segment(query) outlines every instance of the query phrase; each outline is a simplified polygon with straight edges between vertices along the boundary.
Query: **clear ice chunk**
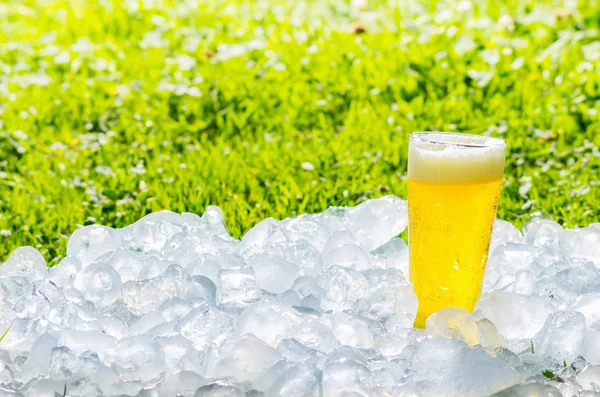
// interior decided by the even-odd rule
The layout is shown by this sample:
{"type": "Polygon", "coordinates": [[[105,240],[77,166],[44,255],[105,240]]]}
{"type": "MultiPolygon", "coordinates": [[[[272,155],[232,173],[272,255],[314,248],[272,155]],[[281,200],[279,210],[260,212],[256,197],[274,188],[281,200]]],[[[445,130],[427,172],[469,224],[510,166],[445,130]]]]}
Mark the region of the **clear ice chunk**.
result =
{"type": "Polygon", "coordinates": [[[224,269],[219,271],[217,278],[216,295],[216,304],[220,306],[238,308],[244,308],[249,305],[260,300],[261,295],[253,267],[242,268],[224,269]]]}
{"type": "Polygon", "coordinates": [[[491,394],[513,385],[522,380],[521,375],[504,361],[492,357],[481,350],[469,348],[464,342],[440,337],[428,337],[418,342],[410,360],[409,380],[420,383],[424,395],[449,396],[483,396],[491,394]]]}
{"type": "Polygon", "coordinates": [[[369,283],[365,277],[360,273],[354,270],[341,266],[334,265],[328,268],[321,276],[319,283],[325,292],[322,303],[323,310],[334,310],[355,309],[359,307],[363,300],[368,299],[370,295],[369,283]]]}
{"type": "Polygon", "coordinates": [[[545,300],[536,296],[529,296],[505,292],[496,292],[482,296],[477,304],[476,308],[497,327],[498,331],[507,339],[529,339],[534,337],[542,328],[548,316],[554,311],[552,306],[545,300]]]}
{"type": "Polygon", "coordinates": [[[191,279],[185,270],[176,265],[171,265],[166,272],[152,279],[136,281],[129,281],[122,286],[123,300],[126,307],[133,313],[137,315],[142,315],[159,307],[163,302],[172,297],[183,297],[186,295],[191,279]]]}
{"type": "Polygon", "coordinates": [[[48,269],[48,280],[52,281],[56,285],[60,287],[66,287],[71,284],[78,272],[81,272],[82,267],[80,262],[76,257],[66,256],[57,264],[48,269]]]}
{"type": "Polygon", "coordinates": [[[586,328],[586,320],[583,314],[576,312],[556,312],[548,316],[543,327],[532,342],[535,348],[535,353],[553,358],[558,361],[565,361],[569,364],[582,353],[582,345],[586,328]]]}
{"type": "Polygon", "coordinates": [[[246,334],[239,339],[230,351],[226,353],[222,359],[217,363],[214,374],[218,377],[232,377],[242,382],[249,381],[253,381],[259,377],[267,370],[283,358],[282,354],[276,349],[270,346],[251,334],[246,334]]]}
{"type": "Polygon", "coordinates": [[[94,263],[84,268],[75,278],[73,285],[83,296],[87,300],[92,302],[97,308],[104,308],[111,305],[121,298],[121,291],[122,283],[119,274],[109,265],[102,263],[94,263]]]}
{"type": "Polygon", "coordinates": [[[269,301],[265,301],[247,307],[240,315],[237,324],[237,335],[242,336],[248,334],[252,334],[271,346],[276,346],[283,339],[287,338],[293,328],[302,321],[302,317],[299,312],[293,308],[278,302],[269,301]]]}
{"type": "Polygon", "coordinates": [[[296,265],[288,261],[279,255],[267,254],[255,254],[250,259],[250,264],[253,268],[259,287],[271,293],[283,293],[291,288],[296,278],[300,276],[300,268],[296,265]]]}
{"type": "Polygon", "coordinates": [[[0,277],[23,277],[30,281],[38,280],[46,277],[48,270],[45,259],[34,247],[24,246],[13,251],[5,263],[0,265],[0,277]]]}
{"type": "Polygon", "coordinates": [[[122,235],[116,230],[109,227],[97,225],[83,227],[77,230],[70,236],[67,247],[67,255],[72,256],[78,259],[83,267],[85,267],[94,262],[101,256],[112,251],[116,250],[122,246],[124,242],[122,235]]]}

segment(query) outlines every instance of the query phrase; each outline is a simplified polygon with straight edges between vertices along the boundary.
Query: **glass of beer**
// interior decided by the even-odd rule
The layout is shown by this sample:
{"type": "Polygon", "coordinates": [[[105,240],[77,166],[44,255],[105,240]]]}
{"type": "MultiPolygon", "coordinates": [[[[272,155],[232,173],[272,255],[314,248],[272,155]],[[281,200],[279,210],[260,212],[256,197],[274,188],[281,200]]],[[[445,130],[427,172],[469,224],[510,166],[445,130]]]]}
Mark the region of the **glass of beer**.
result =
{"type": "Polygon", "coordinates": [[[410,278],[419,301],[415,327],[424,328],[428,317],[442,308],[457,307],[472,311],[480,295],[492,229],[501,190],[506,144],[500,139],[467,134],[434,132],[411,133],[409,148],[408,168],[409,245],[410,265],[410,278]]]}

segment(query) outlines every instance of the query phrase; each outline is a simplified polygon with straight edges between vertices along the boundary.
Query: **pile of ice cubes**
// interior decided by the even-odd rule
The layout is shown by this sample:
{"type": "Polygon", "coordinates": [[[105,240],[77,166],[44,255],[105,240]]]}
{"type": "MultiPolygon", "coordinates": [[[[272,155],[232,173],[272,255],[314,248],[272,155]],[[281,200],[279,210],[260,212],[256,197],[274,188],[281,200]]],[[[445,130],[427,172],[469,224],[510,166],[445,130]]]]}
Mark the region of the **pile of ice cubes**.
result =
{"type": "Polygon", "coordinates": [[[521,231],[501,219],[495,222],[483,293],[474,314],[458,309],[444,309],[429,318],[425,331],[412,328],[418,301],[408,280],[408,248],[399,235],[407,226],[407,202],[391,195],[347,208],[333,207],[318,215],[304,215],[282,221],[264,219],[239,240],[229,236],[221,209],[210,206],[203,215],[155,212],[120,230],[95,225],[78,229],[69,239],[66,258],[49,270],[41,253],[30,247],[18,248],[0,268],[0,334],[9,329],[0,344],[0,396],[79,396],[233,396],[237,397],[364,396],[600,396],[600,229],[597,225],[569,231],[550,219],[535,216],[521,231]]]}

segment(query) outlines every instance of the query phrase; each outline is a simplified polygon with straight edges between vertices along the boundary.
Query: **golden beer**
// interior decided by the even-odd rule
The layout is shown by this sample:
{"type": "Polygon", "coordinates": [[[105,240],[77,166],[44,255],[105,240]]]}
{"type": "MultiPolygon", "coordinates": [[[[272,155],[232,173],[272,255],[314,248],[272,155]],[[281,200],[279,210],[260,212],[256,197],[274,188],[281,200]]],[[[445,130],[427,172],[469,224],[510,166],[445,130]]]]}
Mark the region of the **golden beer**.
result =
{"type": "Polygon", "coordinates": [[[415,327],[424,328],[426,320],[433,313],[446,307],[457,307],[472,311],[480,295],[493,222],[495,217],[501,188],[504,164],[505,142],[499,139],[464,134],[442,133],[413,133],[410,140],[408,166],[408,187],[410,278],[419,301],[415,327]]]}

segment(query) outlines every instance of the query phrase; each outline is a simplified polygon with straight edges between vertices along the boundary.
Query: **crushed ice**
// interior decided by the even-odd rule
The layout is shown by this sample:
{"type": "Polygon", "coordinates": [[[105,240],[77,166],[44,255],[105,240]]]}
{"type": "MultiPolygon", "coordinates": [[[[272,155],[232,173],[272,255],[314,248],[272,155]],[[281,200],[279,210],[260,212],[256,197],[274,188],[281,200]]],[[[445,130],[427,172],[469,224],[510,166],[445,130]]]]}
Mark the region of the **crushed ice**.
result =
{"type": "Polygon", "coordinates": [[[511,223],[496,220],[483,292],[474,314],[458,309],[446,309],[431,316],[424,331],[411,328],[418,302],[408,279],[408,248],[398,236],[407,226],[406,202],[392,195],[348,208],[330,208],[323,213],[278,221],[266,218],[239,240],[229,236],[221,209],[210,206],[202,216],[164,212],[151,214],[120,230],[102,226],[86,226],[74,232],[69,241],[66,258],[49,270],[42,255],[30,246],[17,249],[0,268],[0,334],[8,330],[0,345],[0,396],[62,396],[66,386],[67,396],[327,396],[528,396],[591,396],[600,391],[600,232],[598,225],[568,231],[546,217],[533,217],[520,232],[511,223]]]}

